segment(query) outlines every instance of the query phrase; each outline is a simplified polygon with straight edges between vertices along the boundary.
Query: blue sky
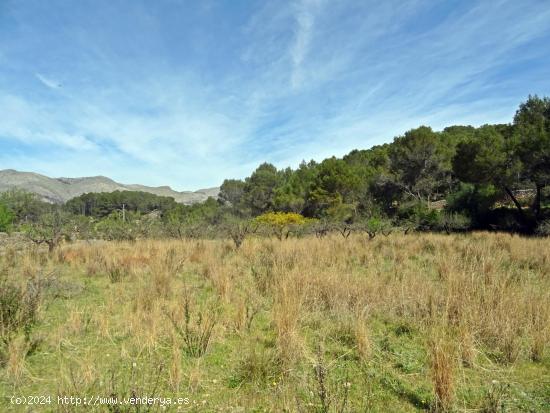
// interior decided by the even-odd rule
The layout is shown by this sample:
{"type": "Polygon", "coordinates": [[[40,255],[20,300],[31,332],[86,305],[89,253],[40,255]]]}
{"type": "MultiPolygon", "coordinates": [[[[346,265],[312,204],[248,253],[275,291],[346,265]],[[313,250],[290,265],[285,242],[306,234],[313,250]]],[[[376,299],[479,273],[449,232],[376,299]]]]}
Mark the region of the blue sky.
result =
{"type": "Polygon", "coordinates": [[[478,124],[510,121],[519,103],[529,94],[550,95],[550,2],[546,0],[459,1],[275,0],[254,1],[98,0],[0,0],[0,169],[9,168],[67,177],[105,175],[121,182],[171,186],[181,190],[220,185],[224,178],[245,178],[260,162],[269,161],[280,167],[295,166],[302,160],[319,159],[386,142],[410,128],[426,123],[437,129],[453,124],[478,124]]]}

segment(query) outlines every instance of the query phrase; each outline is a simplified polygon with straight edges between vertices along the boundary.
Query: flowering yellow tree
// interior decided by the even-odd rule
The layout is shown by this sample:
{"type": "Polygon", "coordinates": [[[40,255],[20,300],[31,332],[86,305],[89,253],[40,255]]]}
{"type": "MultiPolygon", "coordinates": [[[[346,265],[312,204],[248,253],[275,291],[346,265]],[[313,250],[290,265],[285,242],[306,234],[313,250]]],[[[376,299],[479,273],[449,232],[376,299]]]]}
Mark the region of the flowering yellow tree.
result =
{"type": "Polygon", "coordinates": [[[298,213],[286,212],[268,212],[258,216],[254,220],[256,223],[267,228],[272,231],[279,240],[287,238],[292,231],[313,221],[313,220],[305,217],[298,213]]]}

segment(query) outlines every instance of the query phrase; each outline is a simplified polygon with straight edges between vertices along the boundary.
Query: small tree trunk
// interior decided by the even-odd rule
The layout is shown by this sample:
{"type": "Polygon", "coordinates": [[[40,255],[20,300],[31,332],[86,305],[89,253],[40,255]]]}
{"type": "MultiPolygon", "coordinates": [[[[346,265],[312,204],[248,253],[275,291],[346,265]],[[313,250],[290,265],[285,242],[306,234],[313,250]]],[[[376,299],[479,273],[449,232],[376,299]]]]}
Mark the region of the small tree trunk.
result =
{"type": "Polygon", "coordinates": [[[504,188],[506,192],[511,199],[517,209],[519,214],[522,221],[525,221],[525,217],[524,212],[521,206],[518,201],[515,197],[510,189],[506,186],[504,186],[504,188]]]}

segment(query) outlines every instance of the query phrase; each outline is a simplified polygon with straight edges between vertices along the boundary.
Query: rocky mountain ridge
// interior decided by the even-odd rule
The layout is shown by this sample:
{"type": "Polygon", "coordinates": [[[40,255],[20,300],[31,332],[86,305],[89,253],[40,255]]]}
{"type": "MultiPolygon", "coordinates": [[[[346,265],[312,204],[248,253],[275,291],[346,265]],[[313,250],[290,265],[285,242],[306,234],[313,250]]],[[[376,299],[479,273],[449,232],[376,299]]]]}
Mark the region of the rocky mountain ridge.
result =
{"type": "Polygon", "coordinates": [[[32,172],[22,172],[11,169],[0,170],[0,192],[15,188],[38,194],[44,200],[53,203],[63,203],[84,193],[95,192],[134,191],[141,191],[163,196],[173,197],[176,201],[185,204],[191,204],[205,201],[209,197],[218,197],[219,187],[203,189],[196,191],[176,191],[168,186],[152,187],[136,184],[122,184],[103,176],[72,178],[52,178],[32,172]]]}

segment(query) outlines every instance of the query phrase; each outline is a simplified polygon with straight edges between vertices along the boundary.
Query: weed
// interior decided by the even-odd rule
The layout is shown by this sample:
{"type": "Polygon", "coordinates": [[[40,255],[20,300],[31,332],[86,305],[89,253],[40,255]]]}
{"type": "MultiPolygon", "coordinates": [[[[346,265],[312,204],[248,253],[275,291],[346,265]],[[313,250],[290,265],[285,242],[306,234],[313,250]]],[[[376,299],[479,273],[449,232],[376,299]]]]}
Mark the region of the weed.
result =
{"type": "Polygon", "coordinates": [[[342,381],[331,379],[329,369],[324,359],[322,347],[319,344],[316,349],[315,360],[312,370],[313,380],[313,387],[311,393],[315,395],[315,401],[307,405],[317,412],[324,413],[342,413],[347,412],[349,400],[349,393],[351,386],[347,373],[342,381]]]}
{"type": "Polygon", "coordinates": [[[193,314],[188,294],[184,295],[183,310],[183,314],[174,311],[167,314],[172,324],[175,331],[182,341],[185,351],[189,356],[196,357],[200,357],[204,355],[208,349],[211,341],[214,328],[217,323],[217,319],[213,313],[209,314],[200,310],[193,314]]]}

